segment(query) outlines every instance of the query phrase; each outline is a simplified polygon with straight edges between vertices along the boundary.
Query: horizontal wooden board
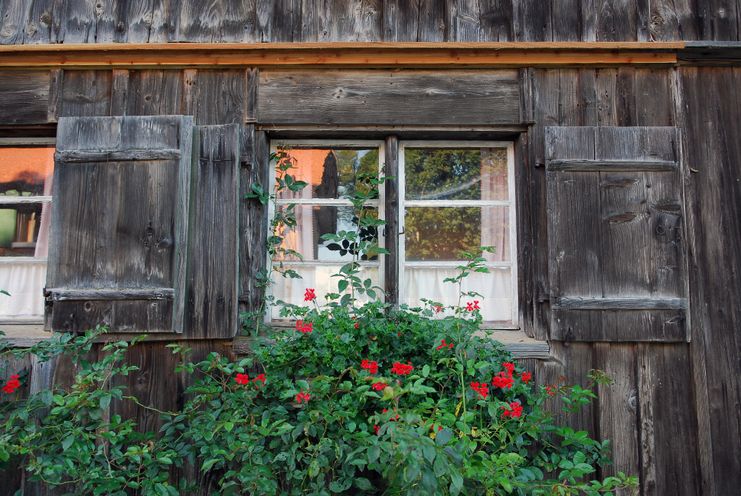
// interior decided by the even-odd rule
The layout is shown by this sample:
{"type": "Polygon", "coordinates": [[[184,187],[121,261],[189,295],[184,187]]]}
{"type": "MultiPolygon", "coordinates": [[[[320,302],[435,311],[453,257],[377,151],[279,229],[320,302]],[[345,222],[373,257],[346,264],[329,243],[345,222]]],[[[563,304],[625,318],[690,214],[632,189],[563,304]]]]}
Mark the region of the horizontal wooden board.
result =
{"type": "Polygon", "coordinates": [[[6,71],[0,72],[0,120],[0,125],[41,124],[48,122],[48,113],[50,89],[50,71],[6,71]]]}
{"type": "Polygon", "coordinates": [[[339,124],[358,125],[443,124],[454,125],[519,124],[521,120],[519,104],[520,88],[517,71],[507,70],[494,72],[460,71],[442,73],[435,71],[297,71],[265,71],[260,71],[257,98],[257,121],[262,124],[339,124]]]}
{"type": "Polygon", "coordinates": [[[659,171],[677,171],[678,165],[675,161],[659,160],[607,160],[603,159],[599,160],[595,159],[562,159],[560,160],[549,160],[546,164],[547,170],[556,171],[591,172],[629,172],[644,171],[648,172],[659,171]]]}

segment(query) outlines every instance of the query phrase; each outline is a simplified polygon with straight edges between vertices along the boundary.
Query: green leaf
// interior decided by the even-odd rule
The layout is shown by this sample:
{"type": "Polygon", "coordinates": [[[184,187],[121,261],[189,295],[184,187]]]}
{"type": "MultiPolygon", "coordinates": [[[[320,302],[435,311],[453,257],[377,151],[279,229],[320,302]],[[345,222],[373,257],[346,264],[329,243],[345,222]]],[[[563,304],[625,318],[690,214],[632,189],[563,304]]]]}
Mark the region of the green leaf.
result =
{"type": "Polygon", "coordinates": [[[430,369],[429,365],[424,365],[422,369],[422,376],[425,378],[429,377],[430,369]]]}
{"type": "Polygon", "coordinates": [[[367,478],[359,477],[354,480],[354,485],[359,489],[364,491],[368,491],[372,489],[373,489],[373,487],[369,480],[367,478]]]}

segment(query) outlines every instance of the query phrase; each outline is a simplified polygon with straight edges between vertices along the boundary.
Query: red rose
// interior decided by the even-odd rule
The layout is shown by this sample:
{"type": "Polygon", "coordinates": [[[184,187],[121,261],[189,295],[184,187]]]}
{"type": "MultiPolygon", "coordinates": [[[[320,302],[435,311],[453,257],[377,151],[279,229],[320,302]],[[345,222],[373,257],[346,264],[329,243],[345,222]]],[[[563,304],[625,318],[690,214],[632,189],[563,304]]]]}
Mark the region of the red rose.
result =
{"type": "Polygon", "coordinates": [[[295,400],[297,404],[306,403],[311,399],[311,397],[309,393],[302,391],[301,391],[295,396],[295,400]]]}
{"type": "Polygon", "coordinates": [[[249,377],[247,374],[237,373],[235,379],[234,379],[236,383],[241,385],[245,385],[249,383],[249,377]]]}

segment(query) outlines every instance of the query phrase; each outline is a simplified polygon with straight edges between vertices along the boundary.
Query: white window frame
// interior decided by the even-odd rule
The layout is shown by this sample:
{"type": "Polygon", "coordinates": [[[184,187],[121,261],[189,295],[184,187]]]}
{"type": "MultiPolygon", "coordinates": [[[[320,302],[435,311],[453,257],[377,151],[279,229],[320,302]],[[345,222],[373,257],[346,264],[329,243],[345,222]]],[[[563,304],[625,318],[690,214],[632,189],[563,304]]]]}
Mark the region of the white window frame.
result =
{"type": "MultiPolygon", "coordinates": [[[[378,173],[382,175],[385,158],[385,142],[381,140],[318,139],[288,139],[286,140],[271,140],[270,145],[271,156],[281,147],[291,149],[331,148],[352,149],[378,149],[378,173]]],[[[268,236],[272,235],[270,221],[275,216],[275,205],[298,205],[352,207],[352,202],[347,199],[331,199],[313,198],[311,199],[288,199],[284,200],[276,199],[275,204],[271,201],[268,205],[268,236]]],[[[360,262],[361,267],[378,266],[379,272],[378,276],[379,286],[385,288],[384,269],[387,257],[383,254],[379,254],[377,262],[360,262]]],[[[377,208],[379,219],[385,219],[385,196],[383,187],[379,187],[379,199],[366,201],[366,205],[377,208]]],[[[334,265],[338,262],[312,261],[305,261],[287,262],[283,261],[283,266],[305,266],[305,267],[334,265]]],[[[269,184],[271,195],[276,181],[276,163],[271,160],[269,170],[269,184]]],[[[267,308],[265,312],[265,323],[274,324],[283,322],[283,319],[271,319],[272,309],[267,308]]],[[[378,236],[378,243],[381,248],[385,247],[384,229],[379,229],[378,236]]],[[[266,296],[273,296],[272,288],[273,284],[269,284],[266,290],[266,296]]],[[[268,252],[267,257],[268,268],[273,262],[268,252]]]]}
{"type": "MultiPolygon", "coordinates": [[[[21,137],[17,138],[0,138],[0,147],[56,147],[56,138],[50,137],[26,138],[21,137]]],[[[4,205],[33,204],[52,204],[52,196],[40,196],[9,197],[7,196],[0,196],[0,208],[4,205]]],[[[43,328],[44,318],[43,313],[41,316],[28,318],[0,318],[0,325],[29,326],[28,329],[43,328]]],[[[48,264],[48,258],[20,257],[0,256],[0,265],[15,265],[48,264]]]]}
{"type": "Polygon", "coordinates": [[[490,268],[503,267],[511,268],[511,322],[484,322],[482,327],[490,329],[519,329],[519,295],[517,267],[517,229],[514,157],[514,143],[497,141],[437,140],[400,140],[398,157],[399,163],[398,192],[399,190],[398,221],[400,228],[398,261],[399,265],[399,279],[398,284],[400,295],[405,291],[405,267],[442,267],[446,266],[455,267],[462,263],[458,261],[422,262],[405,262],[406,253],[405,242],[405,210],[409,207],[425,207],[442,208],[439,200],[406,200],[405,171],[405,148],[457,149],[476,148],[505,148],[507,152],[508,200],[446,200],[446,205],[450,207],[476,207],[507,206],[509,210],[510,260],[506,262],[490,262],[485,265],[490,268]]]}

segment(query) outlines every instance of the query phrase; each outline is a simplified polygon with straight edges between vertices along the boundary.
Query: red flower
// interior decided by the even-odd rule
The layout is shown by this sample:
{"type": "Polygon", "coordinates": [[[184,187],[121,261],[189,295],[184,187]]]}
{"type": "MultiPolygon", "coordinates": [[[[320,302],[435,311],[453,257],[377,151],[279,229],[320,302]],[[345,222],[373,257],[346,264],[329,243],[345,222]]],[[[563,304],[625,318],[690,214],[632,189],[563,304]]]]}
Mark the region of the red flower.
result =
{"type": "Polygon", "coordinates": [[[235,379],[234,379],[236,383],[241,385],[245,385],[249,383],[249,377],[247,374],[237,373],[235,379]]]}
{"type": "Polygon", "coordinates": [[[454,345],[454,343],[446,343],[446,340],[442,338],[441,343],[436,349],[439,350],[447,347],[448,348],[452,349],[454,345]]]}
{"type": "Polygon", "coordinates": [[[372,385],[372,389],[376,391],[382,391],[386,386],[386,384],[382,382],[377,382],[372,385]]]}
{"type": "Polygon", "coordinates": [[[492,380],[493,386],[498,387],[503,389],[507,389],[511,388],[513,384],[513,380],[511,376],[506,374],[503,372],[499,372],[492,380]]]}
{"type": "Polygon", "coordinates": [[[2,387],[2,391],[7,394],[11,394],[15,392],[21,385],[19,379],[20,375],[14,374],[9,377],[9,379],[6,384],[2,387]]]}
{"type": "Polygon", "coordinates": [[[513,363],[509,362],[503,362],[502,366],[507,372],[509,376],[513,376],[511,375],[513,374],[515,369],[515,365],[513,363]]]}
{"type": "Polygon", "coordinates": [[[301,391],[295,396],[295,400],[297,404],[301,404],[302,402],[307,403],[311,398],[310,394],[306,392],[302,391],[301,391]]]}
{"type": "Polygon", "coordinates": [[[466,305],[466,311],[471,312],[475,310],[480,310],[479,301],[480,300],[475,300],[472,302],[467,302],[466,305]]]}
{"type": "Polygon", "coordinates": [[[359,322],[355,322],[354,325],[354,329],[359,329],[360,325],[359,326],[359,322]]]}
{"type": "Polygon", "coordinates": [[[375,361],[370,361],[366,359],[365,359],[361,361],[361,368],[362,368],[369,371],[369,373],[374,375],[378,373],[378,363],[375,361]]]}
{"type": "Polygon", "coordinates": [[[524,383],[527,384],[529,383],[532,378],[532,373],[528,371],[521,373],[521,378],[524,383]]]}
{"type": "Polygon", "coordinates": [[[548,385],[545,389],[546,389],[546,393],[550,396],[555,396],[557,389],[555,386],[548,385]]]}
{"type": "Polygon", "coordinates": [[[305,292],[304,299],[306,301],[313,301],[316,299],[315,290],[312,288],[307,288],[305,292]]]}
{"type": "Polygon", "coordinates": [[[472,389],[478,393],[482,398],[482,399],[486,399],[489,393],[488,384],[486,383],[472,382],[470,385],[471,389],[472,389]]]}
{"type": "Polygon", "coordinates": [[[376,435],[378,435],[380,430],[380,426],[378,425],[374,425],[373,428],[376,435]]]}
{"type": "Polygon", "coordinates": [[[264,373],[260,373],[262,374],[258,374],[253,380],[253,382],[256,382],[261,381],[264,385],[266,381],[266,377],[264,373]]]}
{"type": "Polygon", "coordinates": [[[310,333],[313,331],[313,323],[309,322],[306,322],[302,320],[298,320],[296,323],[296,330],[300,332],[305,334],[310,333]]]}
{"type": "Polygon", "coordinates": [[[522,412],[523,410],[522,405],[518,402],[511,402],[508,409],[507,406],[501,406],[504,411],[502,414],[502,417],[518,418],[522,416],[522,412]]]}
{"type": "Polygon", "coordinates": [[[392,366],[391,372],[397,375],[409,375],[414,368],[411,364],[403,364],[397,361],[392,366]]]}
{"type": "Polygon", "coordinates": [[[434,311],[437,313],[441,313],[443,311],[443,307],[439,305],[435,305],[437,306],[434,306],[434,311]]]}

